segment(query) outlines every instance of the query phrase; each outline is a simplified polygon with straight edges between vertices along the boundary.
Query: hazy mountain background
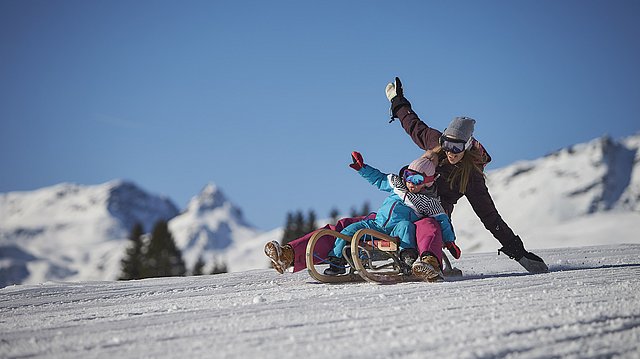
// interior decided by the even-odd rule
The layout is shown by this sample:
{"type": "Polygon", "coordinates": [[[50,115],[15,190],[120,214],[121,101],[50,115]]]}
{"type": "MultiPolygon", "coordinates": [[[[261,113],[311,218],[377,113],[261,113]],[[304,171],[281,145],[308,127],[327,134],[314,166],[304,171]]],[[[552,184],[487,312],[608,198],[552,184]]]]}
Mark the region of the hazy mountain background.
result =
{"type": "MultiPolygon", "coordinates": [[[[120,273],[120,261],[129,243],[127,237],[134,222],[140,222],[148,233],[157,220],[168,220],[170,230],[190,270],[201,255],[208,267],[224,262],[230,272],[267,268],[268,262],[262,251],[265,242],[282,238],[282,227],[262,232],[251,225],[251,219],[244,218],[240,205],[234,203],[213,183],[206,184],[200,193],[194,196],[186,208],[181,210],[168,198],[148,193],[137,184],[122,180],[115,180],[107,183],[91,186],[65,183],[28,192],[12,192],[0,194],[0,286],[19,283],[32,284],[50,281],[115,280],[120,273]]],[[[487,172],[489,189],[503,218],[522,238],[529,249],[624,243],[640,243],[640,168],[640,133],[632,136],[616,140],[606,136],[565,148],[536,160],[518,162],[505,167],[487,172]]],[[[495,251],[500,245],[478,220],[466,200],[462,199],[453,214],[453,221],[463,253],[495,251]]],[[[241,207],[252,205],[244,202],[241,207]]]]}

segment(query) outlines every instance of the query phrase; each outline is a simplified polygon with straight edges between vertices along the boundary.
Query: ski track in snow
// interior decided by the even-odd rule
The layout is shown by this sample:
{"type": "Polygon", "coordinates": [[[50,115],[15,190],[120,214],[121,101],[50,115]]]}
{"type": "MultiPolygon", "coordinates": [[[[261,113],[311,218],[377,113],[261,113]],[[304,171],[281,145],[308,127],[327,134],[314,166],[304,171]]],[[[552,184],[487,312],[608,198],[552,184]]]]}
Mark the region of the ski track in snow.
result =
{"type": "Polygon", "coordinates": [[[122,282],[85,282],[11,286],[0,290],[0,358],[46,357],[85,358],[103,357],[124,358],[194,357],[211,358],[343,358],[401,357],[406,358],[444,357],[471,358],[596,358],[607,357],[640,358],[640,244],[538,250],[550,266],[550,274],[527,275],[516,262],[493,253],[469,254],[453,264],[464,271],[464,277],[442,283],[407,283],[388,285],[361,283],[331,285],[316,283],[305,271],[280,275],[272,270],[258,270],[201,277],[161,278],[122,282]]]}

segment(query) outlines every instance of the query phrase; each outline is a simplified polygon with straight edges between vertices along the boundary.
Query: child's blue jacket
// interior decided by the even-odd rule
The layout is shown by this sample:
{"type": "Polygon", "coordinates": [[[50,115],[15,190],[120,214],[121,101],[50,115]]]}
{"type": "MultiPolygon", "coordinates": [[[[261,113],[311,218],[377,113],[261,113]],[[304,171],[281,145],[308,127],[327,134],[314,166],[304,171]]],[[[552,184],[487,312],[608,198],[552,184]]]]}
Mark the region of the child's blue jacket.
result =
{"type": "Polygon", "coordinates": [[[426,191],[414,194],[409,191],[401,177],[394,174],[385,174],[373,167],[365,164],[358,172],[363,178],[383,191],[392,193],[383,202],[381,206],[377,211],[375,221],[381,228],[390,229],[401,221],[407,221],[414,222],[426,216],[436,219],[440,224],[443,236],[443,241],[447,242],[451,242],[455,240],[455,234],[449,218],[445,213],[434,191],[430,192],[426,191]]]}

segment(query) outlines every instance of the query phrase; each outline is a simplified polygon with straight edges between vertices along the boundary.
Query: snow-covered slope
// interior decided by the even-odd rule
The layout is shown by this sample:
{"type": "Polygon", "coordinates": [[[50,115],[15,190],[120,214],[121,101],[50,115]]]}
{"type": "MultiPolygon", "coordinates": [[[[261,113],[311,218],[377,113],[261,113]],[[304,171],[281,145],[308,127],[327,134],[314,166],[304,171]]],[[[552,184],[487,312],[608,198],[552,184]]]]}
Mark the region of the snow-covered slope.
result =
{"type": "Polygon", "coordinates": [[[640,351],[640,244],[548,249],[539,252],[550,264],[550,274],[526,275],[515,261],[489,253],[465,255],[456,265],[466,274],[463,278],[442,283],[406,283],[385,286],[366,283],[327,285],[315,283],[305,271],[281,275],[267,269],[199,277],[178,277],[119,282],[85,282],[11,286],[0,290],[0,358],[278,358],[639,358],[640,351]]]}
{"type": "MultiPolygon", "coordinates": [[[[522,237],[525,244],[531,248],[548,248],[610,243],[640,243],[640,135],[635,135],[617,142],[606,136],[587,143],[575,145],[533,161],[522,161],[506,167],[488,172],[487,183],[499,212],[512,229],[522,237]]],[[[452,218],[462,250],[480,252],[497,250],[499,244],[478,220],[464,197],[456,207],[452,218]]]]}
{"type": "Polygon", "coordinates": [[[12,283],[39,283],[51,280],[115,279],[120,272],[120,259],[124,253],[129,232],[135,222],[139,222],[148,230],[160,219],[168,220],[177,214],[178,210],[170,200],[149,194],[130,182],[117,180],[100,185],[84,186],[67,183],[28,192],[13,192],[0,195],[0,286],[12,283]]]}

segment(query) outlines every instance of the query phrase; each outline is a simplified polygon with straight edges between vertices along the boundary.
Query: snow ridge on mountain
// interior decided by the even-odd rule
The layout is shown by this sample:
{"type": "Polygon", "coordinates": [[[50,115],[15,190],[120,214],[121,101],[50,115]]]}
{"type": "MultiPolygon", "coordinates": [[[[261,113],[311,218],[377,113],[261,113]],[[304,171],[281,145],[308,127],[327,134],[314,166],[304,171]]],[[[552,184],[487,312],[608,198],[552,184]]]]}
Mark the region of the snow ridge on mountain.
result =
{"type": "MultiPolygon", "coordinates": [[[[640,228],[636,223],[640,223],[640,133],[615,142],[608,135],[588,142],[567,147],[539,159],[517,162],[509,166],[487,172],[487,184],[499,212],[513,230],[521,235],[526,245],[532,248],[550,248],[580,245],[586,241],[593,245],[592,239],[613,236],[620,236],[618,243],[631,240],[640,228]],[[586,227],[594,230],[591,234],[582,233],[586,227]]],[[[464,197],[453,213],[453,222],[462,245],[474,251],[494,251],[500,244],[483,227],[464,197]]]]}

